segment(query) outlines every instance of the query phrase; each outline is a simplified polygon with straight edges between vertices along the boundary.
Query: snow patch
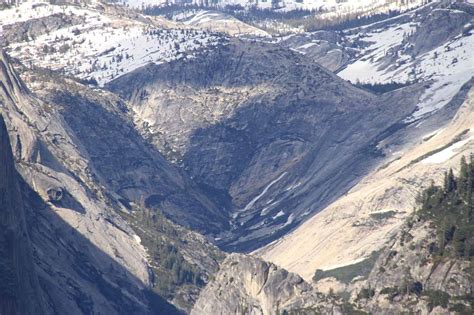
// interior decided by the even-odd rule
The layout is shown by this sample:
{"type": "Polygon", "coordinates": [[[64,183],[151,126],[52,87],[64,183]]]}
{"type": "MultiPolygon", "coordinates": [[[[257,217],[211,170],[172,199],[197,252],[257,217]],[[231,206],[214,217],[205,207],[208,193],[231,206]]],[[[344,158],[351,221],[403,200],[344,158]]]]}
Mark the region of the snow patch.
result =
{"type": "Polygon", "coordinates": [[[474,50],[474,36],[458,36],[443,45],[414,58],[399,50],[399,46],[407,35],[416,30],[417,23],[411,22],[372,30],[349,36],[352,41],[361,41],[367,46],[360,51],[362,56],[337,74],[342,78],[355,83],[385,83],[396,82],[400,83],[413,82],[414,80],[432,82],[431,86],[423,94],[415,112],[405,119],[405,123],[412,123],[444,107],[473,75],[474,71],[474,54],[470,53],[474,50]],[[388,55],[396,60],[390,67],[385,64],[388,55]]]}
{"type": "Polygon", "coordinates": [[[283,228],[287,226],[288,225],[292,224],[294,220],[294,215],[292,212],[287,219],[287,221],[279,228],[283,228]]]}
{"type": "Polygon", "coordinates": [[[141,239],[138,235],[134,234],[136,235],[133,235],[133,237],[136,242],[136,243],[140,245],[141,243],[141,239]]]}
{"type": "Polygon", "coordinates": [[[282,211],[279,211],[276,215],[271,218],[274,220],[279,217],[284,215],[286,214],[282,211]]]}
{"type": "Polygon", "coordinates": [[[15,16],[16,8],[7,9],[0,11],[1,22],[5,26],[5,20],[15,22],[45,16],[60,12],[69,15],[74,15],[83,17],[85,21],[79,25],[62,28],[40,36],[27,42],[13,43],[9,47],[11,55],[20,59],[27,64],[40,64],[44,67],[54,70],[62,70],[71,75],[81,79],[95,80],[101,86],[118,77],[150,63],[158,64],[184,58],[193,58],[195,53],[206,50],[211,50],[225,41],[224,37],[220,34],[200,30],[188,29],[166,29],[154,27],[148,23],[111,16],[91,8],[80,8],[73,6],[62,6],[43,4],[37,9],[33,9],[31,15],[24,11],[31,7],[25,4],[20,6],[20,17],[15,16]]]}
{"type": "Polygon", "coordinates": [[[456,150],[460,148],[470,141],[471,139],[472,138],[468,138],[461,141],[457,142],[445,149],[439,152],[428,157],[421,162],[424,164],[433,164],[442,163],[448,160],[456,154],[456,150]]]}
{"type": "Polygon", "coordinates": [[[238,212],[243,212],[247,211],[252,208],[257,201],[276,183],[282,179],[287,173],[288,172],[284,172],[277,178],[268,184],[261,193],[254,198],[241,210],[238,212]]]}

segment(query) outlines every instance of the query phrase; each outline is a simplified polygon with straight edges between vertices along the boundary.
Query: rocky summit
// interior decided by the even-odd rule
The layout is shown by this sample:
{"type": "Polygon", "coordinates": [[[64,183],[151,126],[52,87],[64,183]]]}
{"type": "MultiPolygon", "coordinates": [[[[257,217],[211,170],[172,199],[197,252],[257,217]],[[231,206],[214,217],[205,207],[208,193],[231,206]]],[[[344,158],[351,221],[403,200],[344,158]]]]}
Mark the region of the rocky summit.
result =
{"type": "Polygon", "coordinates": [[[474,77],[474,3],[468,1],[354,1],[171,1],[149,0],[27,1],[0,1],[0,315],[73,314],[401,314],[472,314],[474,310],[474,77]]]}

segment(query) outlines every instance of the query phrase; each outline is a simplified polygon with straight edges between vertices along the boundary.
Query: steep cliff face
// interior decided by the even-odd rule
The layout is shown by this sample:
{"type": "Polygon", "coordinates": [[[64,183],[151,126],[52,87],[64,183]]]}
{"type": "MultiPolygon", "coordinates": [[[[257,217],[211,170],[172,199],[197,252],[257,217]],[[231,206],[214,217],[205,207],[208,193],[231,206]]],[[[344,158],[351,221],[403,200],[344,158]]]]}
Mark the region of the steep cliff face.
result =
{"type": "Polygon", "coordinates": [[[371,166],[378,156],[375,146],[377,137],[390,126],[397,128],[395,124],[412,111],[419,92],[418,86],[379,97],[354,87],[317,65],[312,60],[281,46],[232,39],[227,44],[188,60],[144,67],[121,77],[109,84],[108,88],[128,100],[137,125],[142,134],[170,159],[179,163],[190,176],[227,208],[232,227],[229,232],[211,233],[222,245],[231,250],[250,250],[281,236],[349,189],[371,166]]]}
{"type": "Polygon", "coordinates": [[[147,147],[131,126],[122,102],[112,94],[95,91],[75,82],[58,77],[54,73],[29,71],[22,74],[30,84],[28,89],[11,65],[9,58],[2,53],[1,66],[1,109],[11,136],[18,172],[22,175],[21,188],[34,254],[32,261],[37,269],[40,286],[44,290],[49,312],[68,313],[174,314],[190,308],[201,288],[216,269],[223,254],[203,237],[173,224],[164,218],[155,222],[152,217],[138,220],[137,214],[144,213],[148,195],[161,193],[164,208],[182,218],[201,223],[213,216],[207,212],[201,220],[197,207],[211,212],[217,208],[197,190],[193,198],[193,183],[167,162],[155,151],[147,147]],[[189,211],[195,211],[196,216],[185,215],[189,211]],[[165,300],[172,301],[180,310],[165,300]]]}
{"type": "Polygon", "coordinates": [[[214,314],[260,314],[264,315],[277,314],[343,314],[355,310],[349,303],[344,303],[341,299],[331,296],[326,296],[313,290],[310,284],[304,281],[301,277],[255,257],[239,254],[231,254],[224,261],[214,279],[202,292],[191,313],[195,315],[214,314]]]}
{"type": "Polygon", "coordinates": [[[417,205],[416,196],[433,181],[440,181],[444,171],[451,167],[455,169],[459,167],[459,160],[462,155],[468,156],[473,150],[473,121],[474,91],[469,83],[451,105],[456,115],[448,122],[442,119],[454,115],[446,112],[440,112],[432,117],[432,121],[428,120],[404,131],[391,141],[399,142],[406,138],[412,140],[418,138],[422,138],[413,145],[398,147],[396,153],[388,156],[389,160],[381,165],[350,190],[347,194],[310,219],[293,232],[259,251],[262,258],[273,262],[301,275],[308,280],[312,278],[316,269],[330,270],[338,267],[351,265],[370,256],[373,251],[380,250],[398,232],[404,221],[417,205]],[[420,130],[432,124],[436,129],[419,136],[420,130]]]}
{"type": "Polygon", "coordinates": [[[0,94],[2,112],[9,131],[18,171],[21,176],[21,197],[24,204],[34,255],[30,262],[35,264],[41,288],[44,290],[48,308],[47,313],[60,313],[115,312],[120,309],[131,311],[149,312],[148,298],[144,293],[147,287],[148,275],[145,250],[133,239],[134,233],[114,213],[111,199],[106,197],[96,183],[91,182],[87,174],[87,164],[70,135],[65,129],[60,118],[51,112],[47,104],[40,101],[30,92],[14,70],[7,56],[1,52],[0,65],[1,87],[0,94]],[[120,290],[119,282],[125,285],[120,290]]]}
{"type": "Polygon", "coordinates": [[[326,271],[318,271],[312,281],[307,282],[297,275],[270,263],[249,255],[231,254],[222,263],[219,271],[201,294],[191,313],[196,314],[399,314],[407,312],[421,314],[471,314],[474,306],[474,264],[468,257],[452,255],[457,248],[454,242],[446,243],[445,254],[440,256],[440,237],[453,237],[444,233],[440,234],[433,220],[428,220],[419,211],[416,215],[410,216],[382,250],[374,252],[371,257],[353,264],[326,271]]]}
{"type": "MultiPolygon", "coordinates": [[[[416,215],[408,225],[403,226],[400,232],[390,245],[384,250],[375,264],[365,284],[361,286],[368,294],[363,297],[359,294],[359,303],[364,305],[365,309],[374,313],[397,314],[407,309],[414,313],[419,312],[429,314],[443,314],[449,311],[459,312],[467,314],[473,311],[472,300],[474,296],[474,272],[472,264],[469,260],[452,257],[437,257],[434,252],[438,238],[433,222],[420,221],[416,215]]],[[[353,295],[357,300],[357,293],[353,295]]]]}
{"type": "Polygon", "coordinates": [[[1,232],[0,237],[0,314],[45,314],[47,309],[43,293],[40,287],[32,258],[33,256],[31,242],[25,218],[25,212],[23,206],[23,199],[18,180],[18,176],[15,166],[8,133],[2,116],[0,114],[0,228],[1,232]]]}

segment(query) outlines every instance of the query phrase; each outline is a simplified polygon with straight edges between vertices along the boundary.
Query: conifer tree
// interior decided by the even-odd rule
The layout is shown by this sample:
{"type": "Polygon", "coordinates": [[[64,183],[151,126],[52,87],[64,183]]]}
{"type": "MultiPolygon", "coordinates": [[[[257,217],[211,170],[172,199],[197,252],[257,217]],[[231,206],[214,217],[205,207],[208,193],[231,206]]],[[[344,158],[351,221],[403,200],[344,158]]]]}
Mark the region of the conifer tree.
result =
{"type": "Polygon", "coordinates": [[[437,230],[437,243],[438,247],[437,254],[441,256],[453,255],[460,258],[471,259],[474,255],[474,227],[473,212],[474,170],[474,156],[472,156],[468,164],[465,158],[461,158],[459,175],[456,177],[452,169],[446,172],[444,176],[444,183],[443,187],[432,185],[425,190],[422,194],[420,216],[429,219],[435,223],[437,230]]]}

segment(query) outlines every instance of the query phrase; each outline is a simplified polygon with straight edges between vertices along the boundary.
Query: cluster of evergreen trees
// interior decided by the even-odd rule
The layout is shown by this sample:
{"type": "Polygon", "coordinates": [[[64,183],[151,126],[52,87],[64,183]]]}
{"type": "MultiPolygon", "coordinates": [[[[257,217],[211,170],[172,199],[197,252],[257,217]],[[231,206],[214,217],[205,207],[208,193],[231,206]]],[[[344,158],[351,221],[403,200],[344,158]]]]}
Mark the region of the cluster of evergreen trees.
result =
{"type": "Polygon", "coordinates": [[[377,94],[381,94],[395,90],[410,85],[410,83],[403,83],[391,81],[392,82],[384,83],[366,83],[356,82],[355,86],[369,90],[377,94]]]}
{"type": "Polygon", "coordinates": [[[222,7],[217,6],[211,2],[209,6],[204,5],[186,4],[170,4],[163,6],[151,6],[143,8],[143,12],[148,15],[163,16],[169,19],[180,13],[196,11],[204,9],[210,9],[222,12],[231,15],[240,20],[246,23],[253,24],[268,21],[278,21],[296,27],[303,27],[305,31],[330,30],[342,30],[365,25],[393,17],[400,14],[400,10],[389,10],[389,12],[366,15],[357,12],[341,14],[337,16],[329,18],[321,18],[320,14],[327,12],[325,9],[314,9],[310,10],[304,9],[299,9],[288,11],[277,10],[279,1],[275,0],[271,0],[272,4],[272,8],[261,8],[255,7],[245,8],[240,5],[229,5],[222,7]]]}
{"type": "Polygon", "coordinates": [[[173,19],[176,14],[188,12],[198,12],[199,10],[208,9],[219,11],[233,16],[245,22],[265,20],[266,19],[271,19],[278,20],[302,18],[318,12],[323,12],[320,10],[308,10],[300,9],[289,11],[276,11],[272,9],[266,9],[255,7],[245,8],[240,5],[229,5],[222,7],[217,6],[212,4],[207,6],[206,5],[184,4],[170,4],[163,6],[150,6],[143,9],[143,12],[148,15],[163,16],[169,19],[173,19]]]}
{"type": "Polygon", "coordinates": [[[141,240],[141,244],[147,248],[149,254],[152,262],[151,267],[154,276],[153,281],[154,290],[162,296],[171,299],[176,293],[181,285],[193,285],[199,287],[204,286],[203,276],[197,267],[187,262],[178,249],[176,245],[181,241],[179,232],[165,217],[161,212],[147,209],[142,209],[131,215],[122,214],[131,223],[141,240]]]}
{"type": "Polygon", "coordinates": [[[474,256],[474,198],[473,194],[474,188],[474,155],[471,155],[469,164],[464,156],[461,160],[460,173],[456,178],[451,168],[445,175],[444,183],[443,187],[432,185],[423,192],[422,197],[422,207],[418,213],[423,218],[427,218],[433,221],[437,228],[438,239],[436,248],[432,251],[441,256],[451,255],[460,258],[472,259],[474,256]]]}

